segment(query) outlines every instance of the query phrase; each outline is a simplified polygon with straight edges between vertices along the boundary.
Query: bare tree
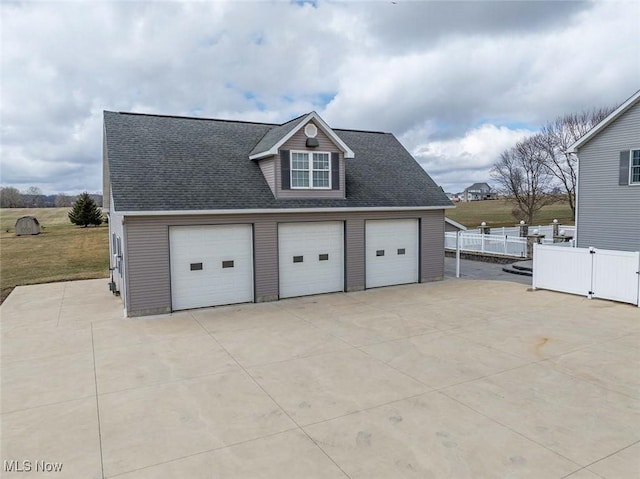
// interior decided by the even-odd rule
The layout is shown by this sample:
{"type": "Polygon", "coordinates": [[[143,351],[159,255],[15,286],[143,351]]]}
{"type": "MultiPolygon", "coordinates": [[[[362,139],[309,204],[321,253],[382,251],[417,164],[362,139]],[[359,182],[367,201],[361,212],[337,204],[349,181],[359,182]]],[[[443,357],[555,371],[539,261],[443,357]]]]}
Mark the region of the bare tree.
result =
{"type": "Polygon", "coordinates": [[[63,193],[60,193],[56,195],[55,202],[55,207],[68,207],[72,206],[74,202],[74,198],[70,196],[63,193]]]}
{"type": "Polygon", "coordinates": [[[612,112],[615,108],[602,108],[580,113],[566,114],[557,118],[543,127],[539,135],[534,136],[536,145],[544,156],[544,164],[548,172],[558,180],[565,194],[573,215],[575,215],[575,200],[577,180],[577,158],[575,154],[567,152],[571,145],[612,112]]]}
{"type": "Polygon", "coordinates": [[[24,206],[22,196],[20,192],[17,188],[8,186],[6,187],[0,187],[0,207],[5,208],[19,208],[24,206]]]}
{"type": "Polygon", "coordinates": [[[42,193],[41,189],[35,186],[32,186],[27,189],[23,195],[23,200],[25,204],[25,207],[38,208],[44,207],[46,202],[46,198],[42,193]]]}
{"type": "Polygon", "coordinates": [[[498,185],[500,190],[507,196],[514,205],[513,214],[516,219],[524,219],[528,224],[532,224],[536,213],[543,207],[554,202],[555,198],[550,194],[553,187],[553,178],[545,164],[544,154],[538,146],[539,139],[536,135],[520,141],[512,148],[503,152],[491,171],[491,175],[498,185]]]}

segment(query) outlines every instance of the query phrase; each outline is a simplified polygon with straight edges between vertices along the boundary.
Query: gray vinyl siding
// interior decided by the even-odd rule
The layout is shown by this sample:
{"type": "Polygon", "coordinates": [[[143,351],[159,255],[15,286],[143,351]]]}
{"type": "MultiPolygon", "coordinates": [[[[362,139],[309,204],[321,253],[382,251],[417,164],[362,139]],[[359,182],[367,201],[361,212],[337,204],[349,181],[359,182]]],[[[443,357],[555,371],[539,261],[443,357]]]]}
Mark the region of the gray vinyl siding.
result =
{"type": "Polygon", "coordinates": [[[260,302],[265,301],[278,300],[279,280],[278,257],[277,253],[278,247],[278,231],[277,222],[270,220],[254,219],[254,278],[255,300],[260,302]]]}
{"type": "Polygon", "coordinates": [[[345,271],[345,290],[350,291],[365,289],[365,219],[417,218],[421,223],[421,281],[437,280],[443,278],[444,264],[444,210],[432,211],[384,212],[368,211],[364,212],[294,213],[248,215],[157,216],[149,217],[126,217],[127,269],[128,292],[127,311],[130,316],[171,312],[169,226],[232,224],[252,224],[254,229],[254,254],[255,302],[278,300],[278,281],[277,224],[283,222],[314,221],[345,221],[345,271]]]}
{"type": "Polygon", "coordinates": [[[420,282],[428,282],[442,279],[444,276],[444,210],[434,210],[422,213],[420,228],[420,282]]]}
{"type": "Polygon", "coordinates": [[[268,184],[271,190],[275,196],[276,192],[275,177],[276,177],[275,172],[276,165],[275,158],[271,157],[258,162],[264,177],[268,184]]]}
{"type": "Polygon", "coordinates": [[[135,311],[137,315],[151,314],[170,311],[170,302],[171,298],[170,287],[169,252],[168,243],[168,229],[167,225],[155,223],[146,224],[143,229],[129,224],[128,217],[126,223],[127,259],[126,271],[128,299],[127,308],[129,312],[135,311]]]}
{"type": "Polygon", "coordinates": [[[579,247],[594,247],[604,249],[635,251],[640,250],[640,185],[619,185],[619,165],[620,151],[640,148],[640,101],[630,108],[578,150],[579,165],[577,223],[577,239],[579,247]]]}
{"type": "Polygon", "coordinates": [[[445,232],[456,232],[461,230],[455,226],[448,223],[445,223],[445,232]]]}
{"type": "Polygon", "coordinates": [[[347,219],[345,223],[345,244],[346,260],[345,264],[346,272],[346,291],[352,291],[364,290],[365,285],[364,279],[365,277],[365,219],[361,217],[347,219]]]}
{"type": "Polygon", "coordinates": [[[286,190],[282,190],[281,183],[281,162],[279,154],[274,158],[275,162],[275,172],[276,196],[279,198],[345,198],[345,162],[344,155],[322,130],[318,126],[318,132],[317,137],[319,146],[315,148],[306,148],[306,137],[303,127],[286,142],[282,145],[281,150],[285,150],[329,152],[330,153],[335,152],[339,153],[339,167],[340,189],[336,190],[300,190],[294,189],[286,190]]]}

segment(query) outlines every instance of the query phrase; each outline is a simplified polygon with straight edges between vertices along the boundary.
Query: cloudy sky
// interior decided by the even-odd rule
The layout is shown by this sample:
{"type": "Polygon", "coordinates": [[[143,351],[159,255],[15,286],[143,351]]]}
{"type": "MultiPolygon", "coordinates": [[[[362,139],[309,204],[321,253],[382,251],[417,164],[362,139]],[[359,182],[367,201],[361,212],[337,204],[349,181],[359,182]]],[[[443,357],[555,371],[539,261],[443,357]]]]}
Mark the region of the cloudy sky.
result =
{"type": "Polygon", "coordinates": [[[111,110],[278,122],[315,109],[332,127],[392,131],[445,191],[458,192],[473,182],[489,180],[488,171],[501,151],[561,113],[619,104],[640,88],[640,2],[542,2],[408,2],[404,0],[342,3],[326,2],[12,2],[2,0],[1,8],[0,156],[1,184],[25,189],[33,184],[47,193],[101,190],[102,110],[111,110]]]}

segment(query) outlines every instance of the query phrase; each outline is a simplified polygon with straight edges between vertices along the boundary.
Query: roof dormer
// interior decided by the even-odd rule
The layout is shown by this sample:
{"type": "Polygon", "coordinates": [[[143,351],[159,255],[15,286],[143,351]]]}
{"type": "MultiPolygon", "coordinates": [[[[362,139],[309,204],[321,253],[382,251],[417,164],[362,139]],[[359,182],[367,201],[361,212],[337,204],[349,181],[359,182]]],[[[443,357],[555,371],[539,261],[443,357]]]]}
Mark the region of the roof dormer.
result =
{"type": "Polygon", "coordinates": [[[324,121],[315,111],[268,130],[252,151],[249,158],[258,161],[265,178],[276,198],[345,198],[345,159],[354,158],[354,153],[344,142],[324,121]]]}
{"type": "Polygon", "coordinates": [[[278,150],[290,139],[302,129],[305,134],[314,132],[314,136],[306,135],[309,139],[315,137],[318,129],[322,131],[335,146],[342,151],[345,159],[350,159],[355,157],[354,153],[324,121],[314,110],[308,114],[296,118],[269,130],[253,149],[248,157],[252,160],[257,160],[278,154],[278,150]],[[315,133],[313,128],[306,128],[310,124],[316,128],[315,133]]]}

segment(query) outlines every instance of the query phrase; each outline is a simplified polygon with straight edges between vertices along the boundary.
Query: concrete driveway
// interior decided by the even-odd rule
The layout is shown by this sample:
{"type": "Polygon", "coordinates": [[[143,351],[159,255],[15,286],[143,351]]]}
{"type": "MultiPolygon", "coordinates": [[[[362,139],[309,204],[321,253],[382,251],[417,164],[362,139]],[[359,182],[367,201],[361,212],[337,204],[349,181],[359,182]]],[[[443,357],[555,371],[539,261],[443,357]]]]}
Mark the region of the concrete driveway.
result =
{"type": "Polygon", "coordinates": [[[640,468],[640,308],[544,291],[529,291],[527,286],[511,282],[446,280],[442,282],[200,310],[150,318],[123,319],[121,301],[109,294],[105,279],[18,287],[1,307],[1,455],[4,477],[29,477],[18,470],[30,469],[38,477],[48,476],[35,470],[61,468],[55,478],[372,478],[636,478],[640,468]]]}

